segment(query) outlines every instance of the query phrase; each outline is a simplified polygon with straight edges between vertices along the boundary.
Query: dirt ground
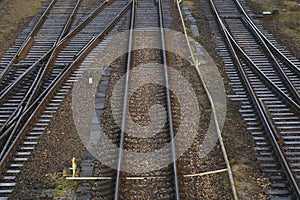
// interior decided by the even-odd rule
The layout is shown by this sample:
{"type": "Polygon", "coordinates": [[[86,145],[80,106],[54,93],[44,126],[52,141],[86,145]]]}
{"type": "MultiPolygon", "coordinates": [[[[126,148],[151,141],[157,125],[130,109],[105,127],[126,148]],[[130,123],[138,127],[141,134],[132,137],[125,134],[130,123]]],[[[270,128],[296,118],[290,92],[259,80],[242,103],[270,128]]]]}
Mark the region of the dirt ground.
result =
{"type": "Polygon", "coordinates": [[[0,45],[0,57],[4,56],[7,49],[12,46],[17,38],[28,24],[37,14],[41,6],[44,4],[45,0],[28,0],[24,1],[18,0],[1,0],[0,3],[0,45]]]}
{"type": "Polygon", "coordinates": [[[288,50],[292,52],[295,57],[300,58],[300,0],[247,0],[248,4],[255,14],[260,14],[264,11],[268,11],[272,12],[273,9],[278,9],[279,12],[276,14],[266,16],[260,20],[263,26],[273,34],[278,42],[286,46],[288,50]]]}

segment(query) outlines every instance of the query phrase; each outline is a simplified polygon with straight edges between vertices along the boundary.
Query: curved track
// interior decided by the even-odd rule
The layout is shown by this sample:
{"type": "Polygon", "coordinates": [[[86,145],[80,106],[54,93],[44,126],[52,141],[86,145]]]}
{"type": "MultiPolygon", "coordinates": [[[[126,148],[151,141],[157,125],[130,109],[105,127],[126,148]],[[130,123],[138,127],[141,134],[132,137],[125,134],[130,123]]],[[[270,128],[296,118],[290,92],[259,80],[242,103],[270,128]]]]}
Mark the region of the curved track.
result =
{"type": "MultiPolygon", "coordinates": [[[[113,87],[107,90],[108,97],[105,102],[106,106],[97,103],[104,101],[102,97],[105,92],[100,80],[95,107],[101,107],[104,109],[96,109],[97,117],[100,122],[106,136],[112,140],[114,144],[120,147],[118,151],[110,149],[101,154],[101,159],[111,161],[110,166],[105,165],[105,163],[97,163],[93,166],[95,179],[101,179],[92,183],[93,191],[92,196],[104,199],[129,199],[148,199],[152,198],[157,199],[197,198],[201,196],[197,191],[203,190],[195,173],[199,172],[197,166],[191,166],[191,163],[200,164],[196,148],[187,150],[187,154],[190,158],[179,158],[177,163],[175,157],[176,144],[171,144],[169,152],[163,154],[163,159],[169,161],[170,164],[158,170],[152,170],[148,168],[158,161],[154,159],[147,159],[136,162],[136,158],[131,156],[128,152],[132,153],[141,154],[156,151],[170,143],[172,135],[176,132],[180,123],[179,107],[174,96],[170,98],[164,87],[153,85],[148,85],[138,89],[132,94],[129,92],[138,82],[140,86],[150,81],[151,77],[144,75],[136,77],[136,70],[145,71],[150,68],[155,70],[154,74],[155,78],[161,80],[161,85],[166,85],[168,73],[165,69],[167,63],[174,62],[164,51],[154,49],[132,50],[137,46],[144,42],[143,31],[148,34],[151,32],[148,42],[155,43],[160,45],[160,49],[164,49],[162,45],[169,45],[163,41],[164,13],[160,10],[168,10],[168,2],[164,2],[163,9],[157,6],[161,6],[161,2],[157,5],[152,1],[140,1],[135,8],[133,5],[130,20],[128,42],[128,54],[120,58],[112,64],[112,68],[108,68],[107,72],[111,73],[111,77],[116,77],[111,79],[108,87],[113,87]],[[151,129],[145,132],[159,132],[150,137],[140,137],[142,133],[134,126],[129,123],[132,118],[134,123],[146,126],[151,122],[151,129]],[[155,104],[159,104],[164,107],[156,111],[155,119],[149,120],[150,107],[155,104]],[[121,103],[115,109],[111,106],[113,100],[121,103]],[[122,87],[116,87],[118,81],[122,82],[122,87]],[[115,117],[120,118],[117,125],[115,117]],[[163,121],[165,123],[162,129],[160,126],[163,121]],[[121,77],[125,77],[125,80],[120,81],[121,77]],[[143,63],[151,63],[151,65],[146,65],[143,63]],[[115,86],[116,91],[112,91],[115,86]],[[169,128],[173,126],[173,131],[169,128]],[[112,111],[113,108],[118,112],[112,111]],[[132,172],[132,168],[136,171],[132,172]]],[[[92,132],[90,138],[95,138],[94,140],[90,140],[89,143],[96,143],[100,141],[92,132]]],[[[176,84],[176,79],[168,79],[172,84],[176,84]]],[[[230,168],[219,171],[231,173],[230,168]]],[[[188,49],[188,45],[186,44],[180,48],[188,49]]],[[[90,162],[88,156],[84,163],[90,162]]],[[[227,190],[234,186],[231,181],[232,186],[227,186],[227,190]]],[[[192,73],[196,76],[197,72],[195,69],[192,73]]],[[[101,142],[100,147],[107,144],[101,142]]],[[[168,18],[166,24],[170,23],[168,18]]]]}
{"type": "Polygon", "coordinates": [[[92,6],[92,11],[87,12],[85,3],[80,0],[76,1],[55,1],[51,1],[38,20],[29,33],[25,31],[28,35],[23,41],[22,45],[18,45],[10,50],[15,52],[10,61],[1,63],[6,65],[1,72],[0,80],[1,82],[1,127],[0,127],[2,146],[0,166],[1,166],[1,177],[5,180],[0,185],[1,195],[5,196],[12,192],[16,175],[20,172],[20,168],[30,155],[38,139],[47,126],[67,91],[71,87],[62,85],[67,80],[76,67],[91,49],[102,40],[105,35],[111,31],[113,27],[127,11],[131,2],[120,1],[100,2],[100,4],[92,6]],[[76,17],[83,17],[80,22],[76,17]],[[69,46],[72,46],[72,51],[68,50],[69,46]],[[59,61],[60,56],[65,59],[59,61]],[[66,50],[69,54],[64,55],[66,50]],[[59,94],[55,93],[61,89],[59,94]],[[103,21],[104,16],[107,20],[103,21]],[[19,47],[17,51],[15,47],[19,47]]]}
{"type": "Polygon", "coordinates": [[[227,73],[231,80],[231,84],[236,94],[232,98],[243,102],[241,111],[256,142],[261,166],[272,182],[269,189],[265,193],[274,197],[296,198],[300,199],[299,186],[299,146],[300,120],[299,116],[300,110],[299,98],[300,86],[299,61],[291,56],[288,52],[282,52],[281,48],[274,40],[270,34],[265,34],[258,22],[252,19],[252,15],[248,15],[239,1],[235,0],[210,0],[209,4],[203,3],[207,8],[212,10],[212,14],[210,22],[214,32],[218,37],[222,36],[223,40],[217,40],[219,48],[219,54],[223,58],[227,73]],[[288,191],[292,188],[292,192],[288,191]]]}
{"type": "MultiPolygon", "coordinates": [[[[118,63],[127,67],[122,74],[126,73],[125,91],[119,91],[117,98],[124,100],[124,105],[120,110],[119,114],[122,118],[122,125],[119,129],[116,124],[108,124],[107,134],[121,150],[117,152],[111,152],[107,156],[116,161],[116,170],[105,166],[101,166],[101,175],[109,178],[99,184],[101,189],[100,196],[105,199],[123,199],[136,197],[138,199],[152,198],[161,199],[178,199],[185,194],[187,189],[185,185],[194,183],[192,179],[183,179],[184,172],[177,172],[178,164],[176,160],[176,146],[173,140],[178,124],[179,113],[176,109],[177,102],[168,89],[169,78],[167,65],[170,59],[164,50],[166,45],[163,27],[168,27],[172,23],[164,17],[170,15],[167,1],[139,1],[137,8],[134,1],[114,0],[108,1],[102,0],[97,3],[93,3],[80,0],[54,0],[47,2],[35,23],[31,24],[18,41],[17,45],[9,50],[10,55],[2,59],[0,79],[1,84],[0,99],[0,136],[3,148],[0,154],[0,172],[2,180],[0,184],[0,195],[6,200],[16,184],[15,179],[24,163],[28,159],[38,140],[47,126],[65,95],[72,87],[72,82],[77,81],[84,69],[77,69],[82,60],[96,47],[96,51],[102,51],[107,41],[102,42],[109,33],[121,27],[119,21],[139,31],[146,29],[153,32],[153,42],[159,43],[162,50],[151,50],[131,51],[136,42],[135,33],[131,31],[128,43],[128,55],[122,57],[118,63]],[[141,60],[161,65],[154,74],[165,83],[166,87],[152,86],[146,87],[141,93],[147,95],[134,94],[135,102],[144,102],[144,104],[155,104],[159,102],[164,108],[158,112],[159,118],[156,122],[160,123],[166,112],[167,120],[161,132],[153,137],[147,138],[135,137],[137,130],[131,129],[125,129],[128,118],[127,109],[137,118],[137,123],[148,123],[147,113],[150,112],[138,103],[129,104],[129,108],[126,107],[129,100],[127,94],[129,88],[135,83],[131,81],[130,70],[140,64],[141,60]],[[134,160],[123,154],[123,149],[133,152],[153,151],[160,148],[166,143],[170,143],[170,151],[163,156],[165,160],[169,160],[171,164],[161,169],[150,172],[134,173],[120,171],[134,160]],[[131,10],[131,20],[126,21],[123,17],[131,10]],[[145,13],[149,14],[150,18],[145,17],[145,13]]],[[[226,169],[232,179],[229,163],[226,169]]],[[[190,173],[189,166],[185,166],[185,173],[190,173]]],[[[88,61],[82,63],[90,68],[88,61]]],[[[139,77],[141,82],[148,77],[139,77]]],[[[183,163],[189,163],[186,159],[183,163]]]]}

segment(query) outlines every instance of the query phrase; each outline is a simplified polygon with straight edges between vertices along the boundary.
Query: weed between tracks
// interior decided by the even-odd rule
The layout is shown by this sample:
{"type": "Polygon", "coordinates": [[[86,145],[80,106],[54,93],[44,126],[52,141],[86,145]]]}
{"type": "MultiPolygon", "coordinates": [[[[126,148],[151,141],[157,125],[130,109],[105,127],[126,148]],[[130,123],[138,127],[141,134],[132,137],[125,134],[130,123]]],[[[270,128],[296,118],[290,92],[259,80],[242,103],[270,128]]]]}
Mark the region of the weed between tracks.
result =
{"type": "Polygon", "coordinates": [[[45,194],[49,194],[53,195],[54,199],[74,199],[77,188],[77,181],[65,180],[62,174],[64,167],[71,167],[71,161],[72,157],[76,157],[76,163],[79,165],[84,148],[78,135],[75,128],[71,107],[72,91],[70,91],[56,114],[53,118],[51,123],[45,132],[39,140],[39,142],[30,159],[26,162],[22,171],[18,176],[16,182],[18,183],[10,199],[39,199],[40,195],[45,194]]]}
{"type": "Polygon", "coordinates": [[[273,15],[264,17],[261,21],[264,27],[266,27],[276,38],[279,42],[287,46],[294,55],[299,58],[300,56],[300,14],[300,0],[286,0],[282,1],[278,0],[248,0],[249,4],[253,11],[257,14],[263,11],[272,11],[274,7],[279,9],[278,14],[273,15]]]}
{"type": "MultiPolygon", "coordinates": [[[[78,185],[77,181],[73,181],[67,180],[60,175],[55,173],[56,174],[47,174],[47,178],[53,183],[54,187],[53,189],[49,189],[41,190],[40,193],[45,194],[49,194],[53,195],[53,198],[56,199],[67,199],[65,198],[72,199],[76,199],[76,194],[75,194],[77,186],[78,185]]],[[[38,194],[36,198],[39,199],[40,197],[38,194]]]]}

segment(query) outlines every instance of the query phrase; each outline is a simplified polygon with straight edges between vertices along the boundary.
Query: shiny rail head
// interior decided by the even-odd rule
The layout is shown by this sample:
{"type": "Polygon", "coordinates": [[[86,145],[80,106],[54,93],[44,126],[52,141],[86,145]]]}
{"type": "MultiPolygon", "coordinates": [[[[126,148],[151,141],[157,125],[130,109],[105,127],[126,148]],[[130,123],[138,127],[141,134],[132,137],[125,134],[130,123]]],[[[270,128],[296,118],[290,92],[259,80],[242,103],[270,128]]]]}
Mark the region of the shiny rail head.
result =
{"type": "MultiPolygon", "coordinates": [[[[127,53],[127,46],[128,32],[123,32],[111,37],[104,51],[100,53],[91,52],[90,56],[94,57],[94,62],[84,72],[79,80],[74,85],[72,97],[73,115],[77,131],[83,143],[99,161],[113,168],[116,168],[116,161],[108,159],[105,155],[110,151],[119,152],[120,150],[106,135],[102,129],[95,113],[95,98],[99,81],[104,74],[105,69],[114,61],[127,53]],[[90,126],[95,124],[96,121],[98,125],[97,139],[91,146],[90,135],[90,126]]],[[[180,147],[176,153],[176,159],[182,155],[190,146],[193,142],[199,126],[201,110],[199,110],[198,100],[193,88],[187,79],[178,71],[175,68],[168,66],[169,76],[169,80],[176,81],[177,84],[170,85],[169,89],[175,95],[179,102],[181,113],[181,120],[179,129],[174,138],[175,147],[180,147]],[[195,106],[189,107],[184,106],[187,101],[191,103],[195,106]]],[[[216,107],[216,111],[219,118],[219,126],[222,130],[225,121],[226,113],[226,96],[222,78],[217,67],[206,51],[195,41],[191,38],[189,38],[197,54],[200,64],[198,67],[203,74],[205,83],[207,84],[216,107]]],[[[147,172],[160,169],[172,163],[172,159],[165,159],[166,152],[170,150],[170,143],[166,143],[164,147],[155,151],[147,153],[137,153],[129,152],[123,149],[125,159],[132,159],[131,165],[124,166],[121,170],[128,172],[147,172]]],[[[166,45],[166,51],[171,53],[184,59],[193,65],[188,47],[187,47],[185,35],[179,32],[167,29],[164,29],[166,45]]],[[[161,45],[159,41],[153,40],[154,35],[160,34],[160,28],[155,28],[140,30],[133,30],[136,42],[132,50],[151,49],[161,50],[161,45]]],[[[147,77],[144,81],[148,84],[164,85],[162,80],[157,79],[154,75],[157,69],[161,69],[162,65],[151,63],[144,63],[131,70],[130,80],[138,79],[140,77],[147,77]]],[[[218,142],[218,137],[216,132],[214,120],[212,118],[202,146],[198,154],[200,159],[209,153],[218,142]]],[[[118,93],[123,90],[123,82],[121,77],[113,90],[111,105],[116,124],[120,127],[120,117],[119,112],[116,112],[123,103],[118,97],[118,93]]],[[[141,133],[134,136],[138,138],[145,138],[153,136],[155,133],[151,123],[146,127],[140,126],[131,120],[129,126],[140,129],[141,133]]],[[[149,108],[151,119],[155,119],[157,112],[161,110],[162,105],[156,105],[149,108]]],[[[144,86],[137,81],[132,81],[137,84],[130,86],[129,95],[130,95],[139,88],[144,86]]],[[[157,128],[161,127],[160,123],[157,128]]]]}

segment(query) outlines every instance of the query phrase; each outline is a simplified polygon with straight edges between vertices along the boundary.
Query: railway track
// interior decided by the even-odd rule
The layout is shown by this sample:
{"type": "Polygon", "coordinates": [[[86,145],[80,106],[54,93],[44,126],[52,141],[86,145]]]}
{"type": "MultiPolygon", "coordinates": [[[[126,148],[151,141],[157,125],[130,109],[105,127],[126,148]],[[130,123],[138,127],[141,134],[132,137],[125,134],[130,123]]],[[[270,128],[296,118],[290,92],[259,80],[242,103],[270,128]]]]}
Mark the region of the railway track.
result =
{"type": "MultiPolygon", "coordinates": [[[[157,6],[153,6],[153,2],[144,2],[140,1],[137,11],[133,6],[132,12],[131,25],[130,30],[142,28],[146,28],[159,27],[159,32],[153,32],[153,35],[157,35],[156,38],[161,45],[162,52],[149,52],[157,56],[149,63],[163,64],[163,68],[158,68],[156,78],[164,81],[166,88],[148,88],[149,91],[147,96],[139,96],[134,100],[135,104],[130,104],[128,97],[129,88],[137,81],[141,81],[147,77],[140,77],[139,80],[131,81],[131,69],[138,66],[138,59],[144,56],[143,52],[131,53],[132,49],[136,42],[135,33],[131,31],[129,39],[129,45],[127,61],[125,89],[122,113],[122,124],[120,136],[120,149],[118,158],[116,180],[114,199],[130,197],[143,198],[148,198],[152,195],[150,191],[155,187],[154,192],[156,192],[155,196],[162,199],[180,199],[175,150],[173,116],[169,86],[167,59],[165,48],[164,31],[164,17],[162,5],[162,1],[158,1],[157,6]],[[166,108],[167,116],[167,126],[163,130],[153,137],[141,139],[136,137],[140,132],[131,127],[125,134],[126,126],[126,122],[129,116],[127,116],[127,109],[137,110],[130,113],[135,113],[142,116],[143,107],[139,103],[143,101],[145,105],[153,103],[158,100],[166,108]],[[142,184],[138,181],[134,180],[125,180],[121,177],[131,176],[136,174],[125,173],[121,172],[126,162],[134,162],[134,157],[126,157],[123,153],[123,149],[138,153],[143,152],[154,151],[160,148],[162,144],[167,144],[171,142],[171,147],[170,152],[164,155],[166,160],[170,159],[172,164],[154,172],[144,173],[137,175],[149,179],[142,184]],[[144,194],[134,194],[138,191],[142,191],[145,187],[147,188],[144,194]],[[147,18],[143,18],[144,12],[151,12],[147,18]],[[156,16],[157,19],[149,19],[150,16],[156,16]],[[155,99],[152,99],[153,96],[159,96],[155,99]],[[155,180],[151,180],[151,177],[156,177],[155,180]],[[126,107],[129,104],[129,108],[126,107]]],[[[163,111],[156,117],[163,119],[163,111]]],[[[143,123],[144,120],[135,122],[138,123],[143,123]]],[[[143,61],[147,60],[144,57],[143,61]]],[[[159,126],[154,124],[154,127],[159,126]]]]}
{"type": "MultiPolygon", "coordinates": [[[[156,42],[162,45],[164,44],[163,33],[163,9],[161,6],[162,2],[160,0],[156,6],[153,1],[141,1],[137,4],[132,4],[129,28],[128,50],[128,54],[122,57],[118,63],[121,67],[119,73],[124,75],[126,73],[125,84],[116,93],[115,99],[123,102],[118,109],[117,116],[122,116],[120,127],[112,124],[114,120],[110,120],[110,118],[106,118],[101,122],[107,126],[106,132],[109,136],[119,148],[119,152],[112,154],[110,158],[116,160],[115,169],[105,166],[101,166],[101,176],[114,178],[100,182],[99,189],[100,193],[99,196],[104,199],[118,199],[135,198],[137,199],[153,197],[163,199],[179,199],[179,191],[176,161],[169,165],[158,170],[140,173],[128,172],[124,171],[126,165],[134,166],[140,172],[146,163],[141,163],[138,167],[134,162],[134,158],[124,154],[123,149],[127,152],[138,153],[145,153],[157,150],[170,142],[174,134],[171,127],[174,127],[170,121],[171,115],[162,131],[158,134],[151,137],[138,137],[140,133],[135,129],[131,127],[127,127],[129,118],[128,112],[136,118],[142,117],[134,123],[147,124],[147,112],[145,105],[154,104],[158,102],[166,107],[169,105],[169,112],[172,112],[171,108],[170,95],[166,93],[166,88],[148,85],[150,86],[139,92],[146,95],[135,95],[134,99],[128,99],[128,94],[131,89],[137,82],[143,82],[148,78],[144,77],[135,78],[133,72],[139,65],[150,62],[153,65],[166,63],[166,54],[159,50],[150,50],[132,51],[137,43],[142,42],[142,38],[137,38],[138,32],[149,31],[152,29],[153,35],[152,42],[156,42]],[[152,55],[150,59],[147,55],[152,55]]],[[[166,72],[161,68],[156,68],[155,78],[165,81],[166,72]]],[[[166,109],[158,111],[157,115],[158,119],[164,120],[166,109]]],[[[175,154],[175,146],[164,157],[169,160],[172,159],[172,155],[175,154]]],[[[160,121],[156,120],[152,127],[159,130],[160,121]]],[[[147,66],[151,68],[156,66],[147,66]]]]}
{"type": "Polygon", "coordinates": [[[242,102],[241,112],[248,125],[248,129],[253,136],[257,146],[256,149],[259,154],[258,160],[264,173],[267,175],[271,182],[269,189],[264,192],[273,199],[281,198],[290,199],[299,199],[299,135],[300,131],[299,104],[300,81],[299,76],[299,61],[282,47],[276,43],[275,39],[262,28],[258,21],[253,19],[253,15],[249,10],[244,8],[245,2],[236,0],[211,0],[207,2],[201,1],[206,9],[208,18],[217,42],[219,54],[223,59],[226,70],[231,82],[232,87],[235,93],[232,98],[242,102]]]}
{"type": "Polygon", "coordinates": [[[1,168],[1,176],[2,180],[0,192],[4,199],[11,193],[16,183],[14,181],[21,168],[30,155],[36,144],[38,139],[46,128],[61,102],[63,101],[65,95],[71,87],[69,84],[77,78],[73,78],[66,84],[64,84],[72,74],[76,67],[90,50],[103,39],[105,35],[109,33],[127,11],[131,1],[127,2],[123,1],[102,1],[90,7],[92,11],[86,9],[87,5],[80,0],[76,1],[48,1],[48,6],[44,7],[44,12],[40,14],[40,18],[25,31],[26,36],[22,35],[16,45],[8,51],[9,55],[4,58],[1,63],[2,69],[0,77],[1,85],[1,143],[2,147],[0,164],[1,168]],[[63,60],[56,59],[63,57],[63,60]]]}
{"type": "MultiPolygon", "coordinates": [[[[100,166],[102,176],[109,178],[99,183],[101,197],[105,199],[124,199],[130,197],[145,198],[176,199],[186,196],[190,192],[188,184],[193,184],[193,180],[183,176],[195,172],[195,167],[189,167],[187,158],[179,160],[179,165],[176,160],[176,146],[173,139],[177,131],[180,116],[176,99],[168,89],[169,84],[176,84],[176,80],[169,80],[167,64],[172,61],[165,50],[164,32],[163,28],[170,26],[172,20],[168,1],[139,1],[137,7],[134,1],[113,0],[109,1],[102,0],[96,3],[79,0],[54,0],[47,2],[39,16],[29,27],[19,39],[16,45],[8,51],[8,55],[2,59],[0,75],[1,89],[0,112],[1,110],[0,129],[2,150],[0,154],[0,173],[1,177],[0,190],[1,199],[8,199],[14,188],[16,176],[20,173],[25,161],[29,159],[31,153],[65,96],[89,65],[89,61],[83,62],[83,66],[79,66],[87,55],[93,50],[98,56],[110,41],[109,37],[111,33],[116,33],[128,25],[130,29],[153,31],[153,42],[159,43],[162,50],[152,50],[131,51],[138,41],[135,37],[136,33],[131,31],[128,46],[128,55],[123,56],[119,61],[120,66],[127,66],[126,70],[119,68],[120,72],[127,75],[125,83],[125,91],[118,91],[116,98],[124,101],[124,104],[117,115],[122,116],[122,125],[119,129],[116,124],[110,124],[106,127],[108,136],[121,150],[117,152],[111,152],[106,156],[116,161],[116,169],[104,165],[100,166]],[[163,155],[163,159],[169,161],[170,164],[158,170],[138,173],[121,171],[134,164],[134,158],[124,154],[124,150],[135,153],[148,152],[159,149],[166,144],[170,144],[170,150],[163,155]],[[131,70],[144,62],[150,62],[155,65],[164,67],[156,67],[155,75],[167,87],[155,86],[148,86],[134,96],[134,103],[127,108],[128,98],[127,93],[134,84],[130,76],[131,70]],[[136,137],[140,132],[126,125],[128,118],[127,111],[130,111],[138,123],[147,124],[149,120],[146,113],[150,111],[137,102],[142,102],[146,105],[160,103],[164,109],[156,111],[159,119],[155,121],[159,125],[165,116],[167,121],[162,130],[155,137],[143,138],[136,137]],[[178,171],[178,166],[185,170],[178,171]]],[[[197,191],[201,189],[201,185],[194,187],[193,195],[197,196],[197,191]]],[[[137,168],[147,167],[150,163],[142,163],[137,168]]],[[[231,176],[230,165],[227,169],[223,170],[231,176]]],[[[145,81],[148,77],[138,77],[141,82],[145,81]]],[[[152,66],[143,66],[145,69],[152,66]]],[[[196,180],[195,185],[200,181],[196,180]]]]}
{"type": "MultiPolygon", "coordinates": [[[[92,120],[89,140],[85,143],[93,145],[88,145],[90,150],[95,153],[100,148],[100,162],[94,160],[89,156],[82,162],[82,166],[89,169],[83,174],[89,174],[86,180],[94,180],[90,184],[86,182],[81,186],[93,188],[81,198],[92,197],[106,199],[124,199],[128,198],[145,199],[153,198],[158,199],[201,198],[199,191],[203,190],[201,183],[202,179],[194,175],[198,172],[200,163],[198,157],[201,138],[196,143],[183,157],[178,159],[179,165],[174,158],[176,150],[176,145],[171,145],[164,154],[162,159],[158,156],[150,159],[147,157],[141,160],[137,155],[157,151],[172,141],[170,136],[177,132],[180,120],[179,107],[174,96],[168,100],[166,90],[163,86],[149,85],[138,88],[134,87],[151,81],[154,77],[160,81],[160,85],[166,85],[166,73],[163,66],[170,62],[175,65],[179,65],[171,58],[161,50],[151,49],[140,49],[135,46],[143,46],[144,38],[142,33],[146,32],[148,37],[147,42],[159,44],[158,46],[150,45],[163,50],[162,29],[165,25],[164,21],[169,26],[171,19],[163,19],[164,11],[169,9],[170,2],[164,1],[163,8],[159,8],[163,2],[156,4],[152,1],[141,1],[136,5],[132,5],[131,16],[127,16],[131,24],[125,24],[126,28],[122,27],[123,30],[134,30],[128,32],[128,48],[127,53],[116,60],[106,69],[104,79],[100,81],[95,99],[96,116],[92,120]],[[137,124],[145,126],[150,122],[149,118],[150,106],[159,103],[163,108],[156,111],[155,120],[151,121],[151,129],[142,131],[138,128],[132,125],[132,120],[137,124]],[[101,148],[108,145],[106,140],[98,139],[102,136],[97,134],[95,121],[99,121],[104,133],[119,149],[111,148],[101,148]],[[148,167],[154,166],[158,159],[171,163],[155,170],[148,167]],[[137,77],[137,71],[146,71],[150,69],[154,70],[152,76],[143,74],[137,77]],[[173,116],[173,134],[170,128],[170,122],[167,116],[173,116]],[[111,102],[115,102],[118,106],[114,109],[111,102]],[[108,84],[107,75],[111,77],[108,84]],[[149,136],[152,131],[154,135],[149,136]],[[120,82],[119,87],[115,86],[120,82]],[[106,100],[102,98],[106,95],[106,100]]],[[[97,61],[98,51],[93,56],[89,56],[85,65],[87,71],[89,66],[100,66],[106,62],[97,61]]],[[[190,65],[185,71],[191,70],[194,76],[197,76],[197,71],[190,65]]],[[[178,80],[169,79],[170,83],[176,85],[178,80]]],[[[224,166],[218,166],[216,168],[226,168],[222,172],[230,171],[224,166]]],[[[223,189],[230,190],[231,185],[227,185],[223,189]]],[[[221,174],[215,181],[223,179],[221,174]]],[[[78,180],[85,180],[85,177],[79,177],[78,180]]],[[[78,89],[85,86],[79,84],[78,89]]],[[[188,49],[187,45],[180,47],[188,49]]],[[[79,105],[82,100],[74,104],[79,105]]],[[[182,108],[190,105],[181,105],[182,108]]],[[[88,92],[82,96],[88,96],[88,92]]],[[[200,83],[196,86],[202,87],[200,83]]],[[[180,71],[180,66],[177,66],[180,71]]]]}

